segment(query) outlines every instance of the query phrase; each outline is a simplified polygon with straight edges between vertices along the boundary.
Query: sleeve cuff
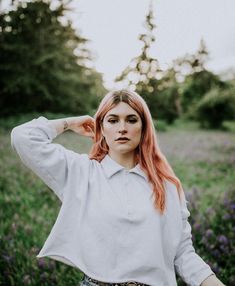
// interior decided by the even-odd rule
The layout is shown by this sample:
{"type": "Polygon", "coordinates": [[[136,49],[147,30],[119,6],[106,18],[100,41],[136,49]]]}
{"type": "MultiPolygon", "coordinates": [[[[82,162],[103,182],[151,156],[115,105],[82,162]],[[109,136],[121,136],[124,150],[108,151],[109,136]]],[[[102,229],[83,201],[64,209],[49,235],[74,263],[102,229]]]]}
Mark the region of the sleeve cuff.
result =
{"type": "Polygon", "coordinates": [[[47,129],[47,133],[51,140],[57,137],[58,135],[56,128],[51,124],[50,124],[49,120],[45,117],[43,116],[41,116],[35,119],[33,120],[35,120],[40,123],[40,122],[46,124],[48,128],[47,129]]]}

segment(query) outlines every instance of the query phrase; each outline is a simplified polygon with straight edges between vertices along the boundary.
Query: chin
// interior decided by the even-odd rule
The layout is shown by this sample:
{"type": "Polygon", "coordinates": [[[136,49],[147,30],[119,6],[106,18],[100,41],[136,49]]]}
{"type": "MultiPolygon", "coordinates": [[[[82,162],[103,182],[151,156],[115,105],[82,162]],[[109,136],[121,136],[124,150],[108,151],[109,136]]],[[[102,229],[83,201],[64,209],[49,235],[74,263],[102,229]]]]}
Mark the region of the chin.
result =
{"type": "Polygon", "coordinates": [[[134,151],[134,149],[120,148],[121,149],[116,150],[118,149],[114,150],[111,151],[114,152],[117,154],[123,154],[121,155],[131,153],[135,152],[134,151]]]}

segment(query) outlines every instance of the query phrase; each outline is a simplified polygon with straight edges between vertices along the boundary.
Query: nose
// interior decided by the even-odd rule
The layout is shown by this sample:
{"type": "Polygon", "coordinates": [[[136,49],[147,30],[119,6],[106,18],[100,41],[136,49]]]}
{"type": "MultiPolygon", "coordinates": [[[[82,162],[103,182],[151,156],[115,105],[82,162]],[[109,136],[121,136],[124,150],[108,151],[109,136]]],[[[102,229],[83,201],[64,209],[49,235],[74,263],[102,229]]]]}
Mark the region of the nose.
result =
{"type": "Polygon", "coordinates": [[[120,122],[119,127],[119,128],[118,132],[122,134],[128,133],[127,132],[125,122],[120,122]]]}

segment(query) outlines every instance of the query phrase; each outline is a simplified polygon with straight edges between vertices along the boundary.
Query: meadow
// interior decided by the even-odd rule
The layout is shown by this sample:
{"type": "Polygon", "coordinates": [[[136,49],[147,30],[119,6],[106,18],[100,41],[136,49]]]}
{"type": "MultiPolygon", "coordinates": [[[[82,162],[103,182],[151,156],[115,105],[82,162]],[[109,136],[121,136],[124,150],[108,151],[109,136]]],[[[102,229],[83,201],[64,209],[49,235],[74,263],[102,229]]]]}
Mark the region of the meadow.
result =
{"type": "MultiPolygon", "coordinates": [[[[0,285],[48,285],[67,286],[78,285],[81,278],[81,271],[54,260],[45,258],[37,259],[36,256],[47,237],[56,219],[60,206],[60,202],[50,189],[33,173],[22,164],[17,154],[13,152],[10,143],[10,129],[0,128],[0,251],[0,285]]],[[[204,253],[206,248],[199,249],[203,244],[203,238],[206,244],[209,240],[204,237],[196,237],[199,232],[198,223],[202,224],[208,217],[208,211],[224,203],[224,196],[227,191],[233,194],[227,204],[232,212],[227,222],[230,233],[221,233],[217,226],[216,238],[220,244],[216,246],[227,255],[224,260],[226,264],[220,264],[221,256],[212,258],[208,262],[226,285],[234,285],[235,281],[234,264],[234,246],[231,240],[234,239],[234,210],[235,206],[234,199],[235,190],[234,186],[235,178],[235,132],[201,130],[194,126],[176,126],[169,128],[166,132],[156,131],[160,147],[181,181],[192,210],[191,217],[193,237],[195,238],[195,248],[204,258],[208,259],[208,253],[204,253]],[[220,245],[225,245],[223,250],[220,245]],[[228,241],[223,240],[224,236],[228,241]],[[196,221],[195,217],[201,221],[196,221]]],[[[72,132],[68,131],[56,138],[54,142],[80,153],[88,153],[91,145],[90,139],[79,136],[72,132]]],[[[180,280],[178,285],[184,285],[180,280]]],[[[208,231],[203,228],[202,233],[208,231]]],[[[210,247],[213,243],[213,240],[208,249],[210,252],[210,247]]],[[[213,246],[213,251],[218,250],[213,246]]],[[[226,227],[222,230],[227,232],[226,227]]]]}

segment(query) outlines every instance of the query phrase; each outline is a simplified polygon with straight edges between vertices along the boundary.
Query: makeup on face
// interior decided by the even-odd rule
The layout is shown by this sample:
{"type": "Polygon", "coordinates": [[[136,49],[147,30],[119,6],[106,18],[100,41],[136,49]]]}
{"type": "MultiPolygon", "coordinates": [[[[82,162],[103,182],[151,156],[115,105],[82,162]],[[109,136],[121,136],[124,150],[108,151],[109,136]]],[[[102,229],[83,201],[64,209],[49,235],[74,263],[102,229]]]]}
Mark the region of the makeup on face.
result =
{"type": "Polygon", "coordinates": [[[138,145],[140,141],[142,129],[142,122],[140,117],[138,113],[131,107],[127,103],[121,102],[118,104],[106,114],[103,121],[102,132],[105,138],[111,152],[119,153],[123,154],[126,153],[133,152],[138,145]]]}

